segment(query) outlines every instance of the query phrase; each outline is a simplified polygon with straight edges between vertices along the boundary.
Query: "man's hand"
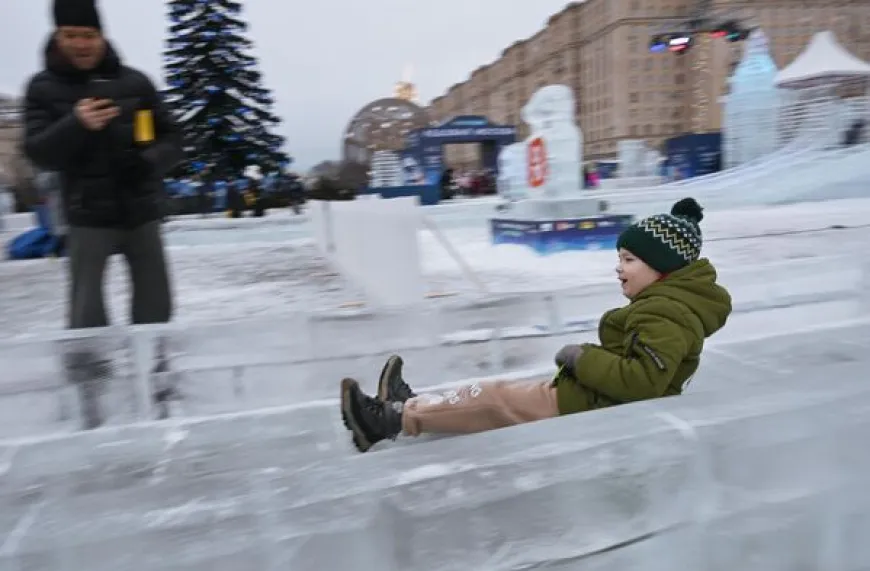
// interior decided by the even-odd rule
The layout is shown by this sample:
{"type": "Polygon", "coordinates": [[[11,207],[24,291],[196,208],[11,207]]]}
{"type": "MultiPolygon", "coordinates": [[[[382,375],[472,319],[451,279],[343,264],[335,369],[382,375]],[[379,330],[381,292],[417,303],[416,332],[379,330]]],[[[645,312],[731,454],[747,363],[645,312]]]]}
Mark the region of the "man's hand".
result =
{"type": "Polygon", "coordinates": [[[110,100],[89,98],[81,100],[76,104],[75,111],[76,116],[85,128],[92,131],[99,131],[104,129],[112,119],[116,118],[119,114],[119,108],[110,100]]]}

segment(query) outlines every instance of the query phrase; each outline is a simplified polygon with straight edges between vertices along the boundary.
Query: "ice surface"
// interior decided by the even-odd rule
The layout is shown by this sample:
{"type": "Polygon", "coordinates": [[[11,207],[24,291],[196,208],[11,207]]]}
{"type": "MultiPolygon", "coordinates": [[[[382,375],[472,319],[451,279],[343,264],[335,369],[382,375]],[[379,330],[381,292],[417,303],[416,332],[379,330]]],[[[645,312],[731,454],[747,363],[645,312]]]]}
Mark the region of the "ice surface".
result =
{"type": "Polygon", "coordinates": [[[111,329],[93,331],[94,337],[83,339],[62,339],[31,342],[14,342],[0,346],[0,360],[3,364],[3,371],[0,377],[0,438],[30,435],[36,433],[79,430],[83,427],[88,412],[82,407],[93,406],[92,412],[109,424],[122,424],[132,422],[145,417],[131,362],[129,337],[127,333],[111,329]]]}
{"type": "MultiPolygon", "coordinates": [[[[137,421],[141,399],[136,363],[153,358],[161,335],[177,368],[168,377],[182,392],[171,419],[62,436],[40,436],[74,429],[76,419],[60,420],[64,404],[77,402],[60,380],[60,357],[72,348],[57,342],[3,344],[0,360],[5,365],[0,406],[0,569],[332,569],[523,569],[545,564],[550,569],[861,569],[870,566],[868,501],[864,489],[870,466],[861,451],[870,433],[866,382],[870,325],[860,321],[870,307],[860,290],[865,230],[832,230],[759,239],[752,235],[865,223],[868,203],[856,202],[709,214],[707,251],[738,298],[729,325],[709,343],[701,368],[684,396],[472,436],[386,443],[363,457],[354,453],[338,416],[335,400],[339,376],[354,374],[371,390],[385,355],[395,347],[408,348],[408,379],[422,389],[477,375],[548,376],[553,352],[563,343],[591,340],[599,308],[613,303],[612,255],[564,256],[556,263],[484,247],[467,228],[450,231],[501,295],[471,312],[478,300],[466,294],[436,301],[440,314],[335,310],[346,292],[336,279],[317,275],[317,259],[303,246],[173,247],[181,310],[179,323],[167,330],[140,329],[129,344],[122,333],[100,349],[113,354],[118,424],[137,421]],[[517,332],[548,315],[548,299],[566,295],[570,327],[560,332],[517,332]],[[300,307],[314,311],[315,324],[306,330],[298,320],[300,307]],[[318,287],[337,289],[323,295],[330,307],[313,307],[318,287]],[[575,286],[600,282],[584,300],[575,286]],[[501,330],[497,351],[490,330],[501,330]],[[757,263],[782,262],[760,270],[757,263]]],[[[0,265],[0,273],[23,287],[0,291],[0,315],[22,333],[48,330],[62,324],[62,263],[44,262],[0,265]]],[[[460,281],[448,260],[432,257],[427,271],[448,286],[460,281]]],[[[123,300],[116,275],[111,284],[115,308],[123,300]]]]}
{"type": "Polygon", "coordinates": [[[705,569],[830,569],[826,546],[832,534],[842,542],[839,552],[866,566],[866,550],[858,551],[870,527],[859,517],[866,504],[855,485],[870,474],[870,461],[859,451],[870,434],[870,394],[859,369],[830,368],[805,371],[785,386],[780,382],[643,403],[466,437],[425,441],[356,455],[349,448],[334,405],[298,407],[257,413],[126,427],[17,444],[3,451],[9,468],[0,476],[1,528],[9,559],[32,569],[164,569],[169,561],[178,569],[228,569],[247,561],[246,568],[322,569],[343,565],[366,569],[520,569],[545,564],[554,569],[601,568],[618,562],[627,568],[666,569],[682,563],[705,569]]]}
{"type": "MultiPolygon", "coordinates": [[[[472,377],[514,375],[529,369],[543,370],[543,377],[552,374],[552,357],[564,343],[595,342],[599,314],[620,301],[608,285],[579,290],[482,298],[450,298],[404,310],[383,311],[348,309],[226,323],[221,327],[178,323],[165,328],[149,327],[135,330],[128,341],[126,332],[107,332],[112,343],[98,351],[106,355],[108,371],[99,400],[113,411],[109,423],[167,416],[199,416],[335,398],[339,378],[354,377],[364,383],[373,383],[387,355],[398,352],[406,359],[408,376],[419,389],[472,377]],[[157,347],[162,345],[170,365],[167,371],[153,371],[159,361],[157,347]]],[[[835,325],[868,315],[870,305],[861,290],[862,271],[847,259],[821,258],[774,265],[764,271],[734,268],[722,272],[722,280],[732,291],[735,309],[727,327],[708,344],[732,371],[747,357],[728,345],[753,337],[766,337],[821,325],[835,325]]],[[[82,396],[61,368],[63,354],[71,352],[52,341],[22,341],[0,345],[0,352],[10,364],[5,375],[6,391],[0,405],[9,409],[0,426],[0,437],[50,433],[82,427],[82,396]]],[[[788,351],[771,348],[772,370],[788,351]]],[[[832,351],[849,360],[848,341],[832,351]]],[[[802,349],[795,354],[807,359],[816,353],[802,349]]],[[[767,353],[759,353],[758,360],[767,360],[767,353]]],[[[776,346],[764,340],[760,347],[776,346]]]]}
{"type": "MultiPolygon", "coordinates": [[[[214,323],[261,317],[270,318],[295,314],[301,310],[335,309],[345,303],[359,300],[364,296],[331,270],[309,241],[289,241],[279,229],[294,219],[276,214],[257,226],[247,219],[234,221],[229,219],[183,220],[167,225],[169,244],[179,236],[188,236],[183,245],[169,248],[176,294],[176,323],[214,323]],[[264,235],[263,241],[249,242],[250,234],[264,235]],[[228,236],[240,243],[231,245],[228,236]]],[[[721,271],[781,261],[851,255],[862,251],[870,232],[865,226],[870,210],[870,199],[734,211],[707,211],[704,223],[705,253],[721,271]],[[837,225],[848,229],[830,229],[837,225]]],[[[591,284],[610,284],[616,290],[614,252],[568,252],[542,259],[524,247],[491,246],[485,224],[487,214],[477,211],[477,228],[465,225],[444,232],[494,293],[563,289],[591,284]]],[[[0,289],[0,336],[6,337],[60,330],[65,321],[66,262],[55,260],[0,263],[0,282],[18,285],[0,289]]],[[[478,293],[462,274],[456,263],[427,231],[420,236],[427,291],[459,294],[478,293]]],[[[121,258],[112,261],[107,273],[106,290],[111,315],[118,322],[127,321],[129,286],[121,258]]],[[[444,209],[461,213],[467,208],[464,203],[444,209]]]]}

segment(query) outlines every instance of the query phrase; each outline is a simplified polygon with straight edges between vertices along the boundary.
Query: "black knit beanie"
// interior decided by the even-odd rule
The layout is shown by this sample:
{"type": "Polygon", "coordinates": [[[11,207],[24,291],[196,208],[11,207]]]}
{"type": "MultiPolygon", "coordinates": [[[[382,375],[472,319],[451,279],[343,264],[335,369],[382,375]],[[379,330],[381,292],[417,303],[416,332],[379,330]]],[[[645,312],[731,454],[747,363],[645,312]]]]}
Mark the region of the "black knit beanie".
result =
{"type": "Polygon", "coordinates": [[[54,0],[53,13],[55,27],[69,26],[80,27],[94,28],[98,30],[102,30],[101,20],[96,4],[96,0],[54,0]]]}
{"type": "Polygon", "coordinates": [[[626,249],[658,272],[666,274],[677,270],[699,259],[703,241],[699,224],[703,218],[703,209],[693,198],[686,198],[674,204],[669,214],[658,214],[642,219],[625,230],[618,238],[617,247],[626,249]]]}

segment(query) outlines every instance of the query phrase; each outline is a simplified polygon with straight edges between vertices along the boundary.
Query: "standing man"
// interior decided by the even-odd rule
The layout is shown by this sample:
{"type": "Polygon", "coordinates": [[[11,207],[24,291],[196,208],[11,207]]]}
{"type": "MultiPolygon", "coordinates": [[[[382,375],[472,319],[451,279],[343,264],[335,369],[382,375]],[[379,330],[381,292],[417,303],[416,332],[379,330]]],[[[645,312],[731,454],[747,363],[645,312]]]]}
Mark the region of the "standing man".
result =
{"type": "MultiPolygon", "coordinates": [[[[45,47],[44,69],[31,79],[25,96],[24,152],[37,167],[56,172],[60,176],[64,213],[69,227],[67,238],[70,282],[68,328],[106,327],[108,320],[104,303],[103,282],[105,267],[110,256],[123,253],[129,267],[132,284],[132,321],[136,324],[169,322],[172,314],[172,295],[161,230],[165,198],[162,178],[181,158],[180,133],[160,100],[154,85],[142,72],[125,66],[103,33],[96,0],[55,0],[53,14],[56,28],[45,47]]],[[[73,382],[96,383],[95,377],[106,372],[105,365],[92,355],[77,354],[69,361],[73,382]]],[[[98,410],[85,410],[86,425],[93,426],[103,423],[98,410]]]]}

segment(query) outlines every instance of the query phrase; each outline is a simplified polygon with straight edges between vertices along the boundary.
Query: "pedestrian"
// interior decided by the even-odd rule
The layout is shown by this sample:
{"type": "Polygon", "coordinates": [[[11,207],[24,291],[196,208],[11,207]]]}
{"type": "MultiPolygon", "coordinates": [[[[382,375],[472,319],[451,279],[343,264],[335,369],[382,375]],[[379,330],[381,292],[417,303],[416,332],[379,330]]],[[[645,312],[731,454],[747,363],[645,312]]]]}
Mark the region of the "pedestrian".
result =
{"type": "Polygon", "coordinates": [[[395,438],[402,433],[413,437],[422,433],[469,434],[632,402],[680,394],[698,368],[705,340],[724,326],[732,308],[730,294],[718,283],[715,268],[706,258],[700,258],[702,239],[699,224],[703,217],[701,207],[691,198],[676,203],[670,213],[650,216],[629,227],[619,236],[617,276],[628,305],[605,312],[601,319],[598,344],[566,345],[554,356],[558,370],[555,378],[524,382],[499,381],[469,385],[443,394],[416,394],[402,377],[402,358],[393,355],[383,368],[376,397],[365,395],[355,379],[344,379],[341,384],[341,413],[356,447],[363,452],[382,440],[395,438]]]}
{"type": "MultiPolygon", "coordinates": [[[[125,65],[104,34],[96,0],[55,0],[53,8],[54,28],[44,50],[44,68],[32,77],[25,92],[24,150],[28,158],[40,169],[55,172],[59,176],[66,222],[69,283],[68,327],[72,329],[103,327],[109,324],[104,303],[103,280],[108,258],[119,253],[127,259],[132,283],[132,321],[136,324],[168,322],[172,315],[172,296],[161,228],[166,206],[162,179],[182,158],[180,134],[151,81],[141,72],[125,65]]],[[[104,361],[92,354],[78,353],[67,361],[71,380],[89,384],[106,371],[104,361]]],[[[103,423],[99,411],[87,410],[85,424],[90,427],[103,423]]]]}

